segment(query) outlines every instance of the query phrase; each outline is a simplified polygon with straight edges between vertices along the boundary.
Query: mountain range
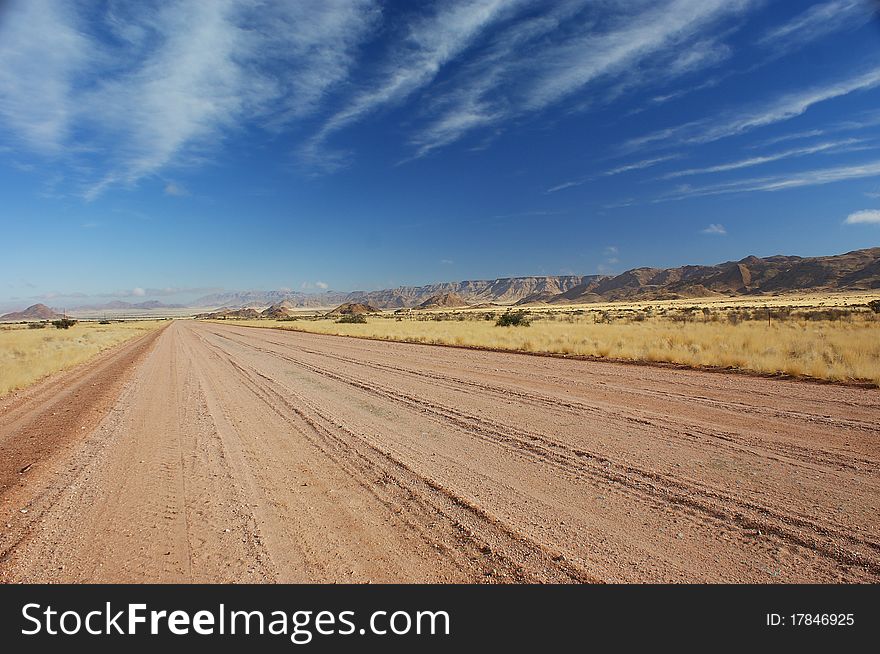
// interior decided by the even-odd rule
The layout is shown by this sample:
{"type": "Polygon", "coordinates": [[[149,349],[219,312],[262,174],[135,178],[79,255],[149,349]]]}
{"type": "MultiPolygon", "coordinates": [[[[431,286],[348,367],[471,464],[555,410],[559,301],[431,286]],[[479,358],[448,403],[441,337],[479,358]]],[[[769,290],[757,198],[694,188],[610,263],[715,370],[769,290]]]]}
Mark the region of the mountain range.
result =
{"type": "Polygon", "coordinates": [[[669,299],[748,295],[771,295],[795,292],[824,292],[869,290],[880,289],[880,246],[832,256],[806,257],[780,255],[761,258],[754,256],[713,265],[689,265],[673,268],[635,268],[617,275],[589,275],[539,276],[460,281],[371,291],[307,293],[291,291],[252,291],[212,294],[198,299],[193,304],[197,306],[228,307],[263,307],[284,302],[290,307],[305,308],[327,307],[356,302],[384,309],[417,307],[421,305],[451,303],[449,298],[460,299],[472,305],[486,303],[533,305],[669,299]]]}
{"type": "MultiPolygon", "coordinates": [[[[798,292],[866,291],[880,289],[880,246],[831,256],[807,257],[777,255],[763,258],[751,256],[714,265],[688,265],[672,268],[635,268],[617,275],[575,275],[518,277],[487,280],[469,280],[369,291],[307,293],[287,290],[230,292],[207,295],[192,302],[190,306],[234,310],[273,307],[279,316],[295,308],[325,308],[354,303],[385,309],[410,308],[437,308],[470,305],[546,305],[753,295],[774,295],[798,292]]],[[[164,309],[184,307],[153,300],[139,303],[117,301],[76,309],[101,310],[164,309]]],[[[39,303],[23,311],[0,316],[3,321],[45,320],[58,317],[57,311],[39,303]]]]}
{"type": "Polygon", "coordinates": [[[567,275],[563,276],[541,276],[437,283],[418,287],[406,286],[374,291],[335,292],[331,291],[314,294],[292,291],[250,291],[212,294],[195,300],[194,306],[217,307],[263,307],[285,301],[290,305],[301,308],[330,307],[347,303],[361,303],[384,309],[414,307],[436,296],[459,296],[472,303],[489,302],[512,304],[526,296],[541,293],[562,293],[584,284],[602,278],[598,275],[567,275]]]}

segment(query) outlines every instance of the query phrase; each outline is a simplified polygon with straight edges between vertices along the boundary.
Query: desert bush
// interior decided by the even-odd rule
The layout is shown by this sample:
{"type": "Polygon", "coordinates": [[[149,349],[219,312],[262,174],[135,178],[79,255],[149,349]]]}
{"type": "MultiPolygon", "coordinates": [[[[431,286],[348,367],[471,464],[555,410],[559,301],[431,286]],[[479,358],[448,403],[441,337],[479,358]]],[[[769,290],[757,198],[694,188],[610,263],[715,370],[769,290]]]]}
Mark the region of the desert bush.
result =
{"type": "Polygon", "coordinates": [[[774,320],[782,321],[786,321],[790,319],[792,315],[792,311],[791,307],[780,307],[773,310],[772,316],[774,320]]]}
{"type": "MultiPolygon", "coordinates": [[[[880,384],[880,341],[877,321],[863,304],[850,317],[839,320],[806,320],[805,316],[812,308],[801,304],[788,320],[776,320],[777,308],[772,307],[772,327],[767,325],[767,307],[761,307],[758,320],[752,319],[753,309],[720,307],[711,311],[709,322],[704,322],[701,310],[696,320],[678,322],[671,319],[678,311],[672,308],[662,316],[642,321],[633,318],[633,312],[609,325],[593,321],[601,310],[593,309],[577,321],[549,319],[546,313],[525,312],[534,319],[530,329],[494,329],[495,323],[482,320],[439,322],[423,318],[402,322],[377,318],[368,325],[338,325],[327,319],[286,324],[281,328],[412,342],[481,346],[497,349],[557,353],[568,355],[611,357],[621,359],[674,362],[689,365],[747,369],[768,373],[805,374],[832,380],[869,380],[880,384]]],[[[503,316],[499,310],[495,319],[503,316]]],[[[832,307],[817,309],[824,312],[832,307]]]]}
{"type": "Polygon", "coordinates": [[[811,311],[804,314],[804,319],[815,321],[837,321],[850,315],[849,310],[834,308],[829,308],[827,309],[811,311]]]}
{"type": "Polygon", "coordinates": [[[362,314],[347,314],[342,316],[335,322],[342,324],[366,324],[367,320],[366,316],[362,314]]]}
{"type": "Polygon", "coordinates": [[[46,327],[48,323],[42,322],[30,322],[32,323],[28,323],[28,328],[31,329],[41,329],[46,327]]]}
{"type": "Polygon", "coordinates": [[[876,300],[873,300],[867,303],[867,305],[875,314],[880,314],[880,299],[876,300]]]}
{"type": "Polygon", "coordinates": [[[68,329],[77,323],[77,321],[66,317],[58,320],[52,321],[52,325],[59,329],[68,329]]]}
{"type": "Polygon", "coordinates": [[[531,322],[526,311],[522,310],[518,311],[508,311],[501,315],[496,322],[496,326],[521,326],[525,327],[530,325],[531,322]]]}
{"type": "Polygon", "coordinates": [[[101,320],[100,319],[99,324],[104,325],[108,325],[112,323],[110,322],[112,321],[104,319],[106,320],[101,320]]]}

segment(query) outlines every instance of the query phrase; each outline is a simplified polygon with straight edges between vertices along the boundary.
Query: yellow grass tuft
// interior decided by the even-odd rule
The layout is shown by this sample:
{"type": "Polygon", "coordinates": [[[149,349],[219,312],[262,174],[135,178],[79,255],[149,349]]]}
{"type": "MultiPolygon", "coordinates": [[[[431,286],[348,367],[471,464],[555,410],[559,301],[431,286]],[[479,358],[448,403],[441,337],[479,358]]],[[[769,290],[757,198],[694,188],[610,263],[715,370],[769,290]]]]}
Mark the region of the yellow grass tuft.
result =
{"type": "Polygon", "coordinates": [[[82,363],[104,350],[162,325],[162,321],[139,321],[104,325],[81,322],[66,330],[57,329],[51,326],[41,329],[28,329],[26,325],[6,325],[0,328],[0,397],[13,390],[25,387],[46,376],[82,363]]]}
{"type": "Polygon", "coordinates": [[[864,309],[854,309],[842,315],[827,319],[793,313],[767,321],[765,311],[735,322],[734,309],[712,309],[705,313],[698,309],[659,312],[643,307],[636,309],[618,307],[617,314],[596,310],[533,312],[531,327],[498,327],[479,313],[455,312],[439,318],[425,316],[400,319],[389,313],[370,317],[368,324],[341,324],[325,319],[300,319],[295,321],[235,320],[235,324],[418,343],[464,345],[506,350],[600,357],[637,361],[664,362],[701,367],[725,367],[765,373],[780,373],[838,381],[866,381],[880,384],[880,317],[864,309]]]}

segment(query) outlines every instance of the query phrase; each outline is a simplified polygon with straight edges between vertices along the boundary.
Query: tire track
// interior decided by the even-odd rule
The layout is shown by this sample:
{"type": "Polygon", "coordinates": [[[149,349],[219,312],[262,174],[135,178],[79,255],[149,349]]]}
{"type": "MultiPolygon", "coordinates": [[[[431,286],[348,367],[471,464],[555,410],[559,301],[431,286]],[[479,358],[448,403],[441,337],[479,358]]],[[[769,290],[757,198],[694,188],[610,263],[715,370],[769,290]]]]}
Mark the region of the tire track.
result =
{"type": "MultiPolygon", "coordinates": [[[[467,434],[490,439],[497,443],[531,453],[539,462],[555,465],[572,473],[610,481],[662,506],[671,502],[692,509],[723,523],[733,522],[743,528],[773,534],[785,541],[811,550],[836,562],[866,567],[872,575],[880,573],[876,555],[880,550],[880,542],[847,532],[843,527],[817,523],[807,516],[778,512],[767,506],[745,500],[695,482],[676,479],[637,467],[612,461],[600,453],[576,449],[538,433],[502,425],[450,407],[440,405],[377,383],[376,378],[368,381],[347,375],[263,348],[265,354],[279,357],[314,373],[355,387],[363,391],[401,403],[417,411],[426,412],[444,424],[453,423],[467,434]],[[831,539],[839,539],[858,550],[843,549],[831,539]]],[[[216,335],[245,347],[261,350],[260,346],[221,334],[216,335]]],[[[297,352],[311,352],[298,348],[297,352]]]]}
{"type": "MultiPolygon", "coordinates": [[[[674,434],[673,438],[688,438],[693,442],[715,447],[731,447],[753,456],[767,456],[777,460],[790,459],[792,464],[807,464],[807,468],[814,469],[816,463],[856,471],[866,468],[877,468],[876,460],[833,452],[819,451],[784,443],[775,443],[744,437],[734,432],[721,430],[708,430],[692,423],[673,422],[654,414],[635,413],[619,407],[615,413],[615,418],[636,426],[653,428],[674,434]]],[[[414,371],[396,366],[351,358],[332,353],[322,352],[299,347],[301,352],[383,372],[390,372],[420,380],[429,379],[450,390],[460,390],[463,385],[504,400],[513,397],[523,403],[558,412],[565,412],[581,417],[585,415],[601,418],[607,418],[608,409],[571,400],[551,398],[519,391],[513,388],[476,382],[462,378],[423,371],[414,371]]],[[[831,424],[869,432],[880,436],[880,429],[877,425],[856,421],[838,421],[831,424]]],[[[803,419],[809,414],[786,412],[773,412],[772,417],[784,419],[803,419]]],[[[732,407],[738,410],[745,406],[739,403],[730,405],[715,401],[707,401],[705,405],[728,410],[732,407]]],[[[283,342],[261,339],[278,346],[284,346],[283,342]]],[[[272,355],[273,350],[249,345],[272,355]]],[[[664,395],[657,393],[651,395],[659,397],[664,395]]],[[[659,438],[665,438],[660,434],[655,434],[659,438]]]]}
{"type": "MultiPolygon", "coordinates": [[[[411,519],[410,526],[417,528],[424,538],[427,533],[420,527],[428,516],[433,515],[448,522],[455,534],[455,548],[470,550],[469,558],[489,558],[494,568],[502,567],[508,577],[523,582],[545,581],[598,583],[600,580],[537,543],[518,533],[495,516],[433,479],[417,472],[391,452],[366,441],[302,396],[285,387],[282,393],[277,388],[277,381],[250,366],[244,366],[234,360],[230,353],[204,339],[204,343],[225,359],[246,380],[251,391],[281,417],[289,420],[290,413],[296,416],[313,430],[311,442],[329,458],[346,469],[348,473],[359,478],[361,485],[379,499],[392,511],[401,506],[396,497],[386,498],[378,491],[392,483],[407,495],[408,504],[417,501],[417,506],[410,508],[411,519]],[[547,578],[547,571],[553,569],[559,571],[547,578]],[[375,480],[377,474],[381,475],[378,486],[375,480]],[[517,561],[528,561],[527,567],[517,561]]],[[[448,550],[449,542],[429,540],[433,546],[448,550]]]]}

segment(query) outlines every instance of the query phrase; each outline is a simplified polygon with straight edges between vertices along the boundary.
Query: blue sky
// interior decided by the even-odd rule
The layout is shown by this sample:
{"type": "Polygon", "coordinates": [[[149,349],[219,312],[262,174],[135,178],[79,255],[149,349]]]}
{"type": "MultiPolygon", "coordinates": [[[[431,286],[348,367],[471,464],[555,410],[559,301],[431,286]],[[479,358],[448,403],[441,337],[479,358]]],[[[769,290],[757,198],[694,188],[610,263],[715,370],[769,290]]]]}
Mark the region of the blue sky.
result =
{"type": "Polygon", "coordinates": [[[631,267],[713,263],[754,254],[829,254],[880,244],[880,34],[875,3],[865,0],[614,0],[387,2],[377,0],[162,2],[23,0],[3,3],[0,12],[0,285],[0,308],[39,302],[69,306],[110,299],[187,301],[212,289],[369,289],[437,281],[522,275],[621,272],[631,267]]]}

